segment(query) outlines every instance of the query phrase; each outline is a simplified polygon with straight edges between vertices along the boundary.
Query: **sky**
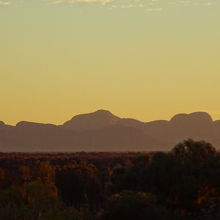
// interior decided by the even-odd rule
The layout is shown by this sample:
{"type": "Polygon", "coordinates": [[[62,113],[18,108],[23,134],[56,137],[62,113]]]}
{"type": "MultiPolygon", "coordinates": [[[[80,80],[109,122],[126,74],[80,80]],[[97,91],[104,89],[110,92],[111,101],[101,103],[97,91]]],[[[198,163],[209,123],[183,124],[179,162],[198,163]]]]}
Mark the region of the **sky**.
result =
{"type": "Polygon", "coordinates": [[[101,109],[106,109],[121,117],[130,117],[145,121],[160,119],[170,119],[175,113],[202,111],[209,112],[214,119],[220,119],[220,103],[219,99],[220,89],[220,0],[214,0],[0,0],[0,120],[10,124],[15,124],[21,120],[48,123],[61,124],[77,114],[91,112],[101,109]]]}

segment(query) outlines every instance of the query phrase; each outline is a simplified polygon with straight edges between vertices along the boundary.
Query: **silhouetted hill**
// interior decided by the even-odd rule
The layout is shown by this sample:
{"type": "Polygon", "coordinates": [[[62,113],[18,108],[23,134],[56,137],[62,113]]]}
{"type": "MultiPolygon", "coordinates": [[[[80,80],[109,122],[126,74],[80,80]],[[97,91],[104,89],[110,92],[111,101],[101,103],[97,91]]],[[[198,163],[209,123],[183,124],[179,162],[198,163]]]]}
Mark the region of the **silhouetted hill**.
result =
{"type": "Polygon", "coordinates": [[[114,115],[110,112],[105,110],[98,110],[98,111],[91,113],[85,114],[81,114],[74,117],[71,120],[64,123],[63,126],[65,128],[71,129],[77,131],[93,130],[106,127],[112,125],[116,124],[120,119],[120,118],[114,115]]]}
{"type": "Polygon", "coordinates": [[[76,115],[70,120],[61,125],[46,124],[40,123],[21,121],[15,126],[6,125],[5,123],[0,121],[0,151],[132,151],[167,150],[171,148],[177,143],[185,139],[190,138],[197,140],[206,140],[218,147],[220,146],[220,120],[214,122],[208,113],[202,112],[196,112],[189,114],[176,114],[170,121],[164,120],[160,120],[148,122],[143,122],[129,118],[121,118],[114,115],[110,112],[105,110],[99,110],[92,113],[76,115]]]}

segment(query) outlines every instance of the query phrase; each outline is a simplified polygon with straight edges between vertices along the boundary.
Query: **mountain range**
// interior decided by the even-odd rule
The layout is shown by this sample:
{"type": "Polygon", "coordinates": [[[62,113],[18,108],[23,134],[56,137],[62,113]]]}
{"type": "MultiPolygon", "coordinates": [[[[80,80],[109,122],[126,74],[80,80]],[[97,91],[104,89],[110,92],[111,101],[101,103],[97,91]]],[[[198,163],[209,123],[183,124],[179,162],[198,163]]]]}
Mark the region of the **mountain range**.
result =
{"type": "Polygon", "coordinates": [[[189,114],[178,114],[169,120],[159,120],[148,122],[143,122],[129,118],[121,118],[112,114],[111,112],[104,110],[99,110],[92,113],[76,115],[70,120],[61,125],[47,124],[23,121],[19,122],[14,126],[8,125],[0,120],[0,151],[3,152],[63,152],[86,151],[152,151],[161,150],[159,151],[169,150],[179,142],[189,138],[196,140],[205,140],[211,143],[216,147],[220,147],[220,120],[214,121],[208,113],[204,112],[196,112],[189,114]]]}

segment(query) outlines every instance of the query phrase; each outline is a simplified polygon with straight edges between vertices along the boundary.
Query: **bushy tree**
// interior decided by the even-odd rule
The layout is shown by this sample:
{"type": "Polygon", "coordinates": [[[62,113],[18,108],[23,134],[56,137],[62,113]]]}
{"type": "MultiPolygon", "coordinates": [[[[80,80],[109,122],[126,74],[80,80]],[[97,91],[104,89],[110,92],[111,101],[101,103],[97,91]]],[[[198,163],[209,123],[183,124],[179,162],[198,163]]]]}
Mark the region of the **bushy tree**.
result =
{"type": "Polygon", "coordinates": [[[45,162],[41,162],[34,167],[32,168],[32,172],[33,180],[36,181],[36,180],[40,181],[44,183],[52,183],[54,182],[55,174],[55,167],[51,165],[50,164],[48,161],[43,161],[45,162]]]}
{"type": "Polygon", "coordinates": [[[101,216],[101,219],[106,220],[135,220],[133,219],[140,220],[153,220],[151,219],[158,220],[169,220],[172,218],[171,216],[166,209],[162,208],[159,204],[157,204],[156,198],[151,194],[142,192],[128,191],[124,191],[120,193],[112,195],[108,201],[104,210],[104,211],[101,216]]]}
{"type": "Polygon", "coordinates": [[[77,165],[73,167],[68,167],[64,169],[58,171],[56,177],[56,186],[58,187],[60,195],[63,201],[69,206],[73,206],[79,210],[81,209],[83,204],[88,203],[90,207],[92,210],[97,208],[100,199],[101,185],[98,175],[96,167],[92,165],[77,165]]]}

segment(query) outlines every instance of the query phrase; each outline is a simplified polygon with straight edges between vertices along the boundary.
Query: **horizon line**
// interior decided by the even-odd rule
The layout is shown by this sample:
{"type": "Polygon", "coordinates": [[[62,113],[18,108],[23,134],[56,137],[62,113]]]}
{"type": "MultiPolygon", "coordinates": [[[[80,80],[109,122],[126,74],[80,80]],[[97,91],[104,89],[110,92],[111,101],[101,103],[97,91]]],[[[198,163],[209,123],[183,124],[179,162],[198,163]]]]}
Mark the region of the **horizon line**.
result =
{"type": "Polygon", "coordinates": [[[62,125],[66,122],[73,119],[75,117],[81,115],[86,115],[95,113],[99,111],[104,111],[108,112],[114,116],[118,117],[120,119],[130,119],[138,121],[143,123],[147,123],[157,121],[166,121],[168,122],[172,120],[175,116],[183,114],[188,115],[190,115],[196,113],[205,113],[208,115],[209,115],[213,122],[220,120],[220,119],[214,119],[212,114],[207,111],[196,111],[185,113],[187,112],[180,112],[175,114],[168,119],[157,119],[146,121],[140,120],[136,118],[131,116],[132,117],[121,117],[113,113],[112,112],[112,111],[104,109],[99,109],[94,111],[83,113],[79,113],[74,115],[70,118],[60,124],[60,123],[45,122],[39,121],[25,120],[21,120],[17,122],[10,124],[12,123],[8,123],[0,119],[0,122],[4,123],[6,125],[12,126],[16,126],[20,123],[22,122],[26,122],[40,124],[56,125],[57,126],[62,125]]]}

